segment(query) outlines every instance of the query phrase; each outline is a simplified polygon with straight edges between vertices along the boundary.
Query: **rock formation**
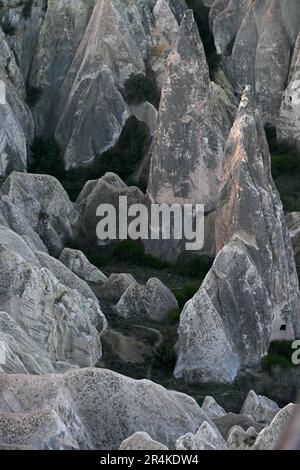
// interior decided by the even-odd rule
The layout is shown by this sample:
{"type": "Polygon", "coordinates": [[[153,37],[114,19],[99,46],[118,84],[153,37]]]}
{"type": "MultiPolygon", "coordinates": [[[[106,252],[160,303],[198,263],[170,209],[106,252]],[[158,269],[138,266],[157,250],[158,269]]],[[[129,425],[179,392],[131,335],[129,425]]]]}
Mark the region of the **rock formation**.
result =
{"type": "Polygon", "coordinates": [[[162,283],[158,278],[150,278],[145,286],[140,284],[133,284],[127,288],[116,306],[116,312],[120,317],[128,319],[134,319],[132,318],[159,321],[167,318],[168,314],[173,310],[178,309],[178,304],[176,298],[169,288],[162,283]]]}
{"type": "Polygon", "coordinates": [[[286,87],[290,64],[299,31],[300,10],[298,0],[215,0],[212,4],[210,16],[217,52],[224,55],[226,65],[226,69],[237,93],[241,94],[247,84],[251,85],[257,92],[262,109],[263,123],[270,123],[275,127],[280,107],[283,93],[286,87]]]}
{"type": "Polygon", "coordinates": [[[254,97],[248,87],[243,95],[236,119],[226,145],[216,229],[216,242],[218,254],[212,268],[195,297],[187,303],[182,313],[179,328],[178,359],[175,371],[175,377],[183,377],[189,381],[232,381],[240,370],[257,366],[268,351],[270,341],[278,339],[293,339],[299,335],[300,322],[299,311],[299,287],[294,258],[280,200],[270,175],[270,156],[262,124],[254,97]]]}
{"type": "Polygon", "coordinates": [[[204,421],[211,422],[193,399],[181,393],[169,391],[158,385],[147,380],[136,381],[105,369],[85,369],[72,371],[65,374],[51,374],[43,376],[21,375],[0,375],[0,442],[12,445],[24,445],[37,449],[57,448],[92,449],[107,450],[118,449],[124,439],[142,429],[159,442],[168,447],[174,446],[177,438],[188,431],[195,432],[204,421]]]}

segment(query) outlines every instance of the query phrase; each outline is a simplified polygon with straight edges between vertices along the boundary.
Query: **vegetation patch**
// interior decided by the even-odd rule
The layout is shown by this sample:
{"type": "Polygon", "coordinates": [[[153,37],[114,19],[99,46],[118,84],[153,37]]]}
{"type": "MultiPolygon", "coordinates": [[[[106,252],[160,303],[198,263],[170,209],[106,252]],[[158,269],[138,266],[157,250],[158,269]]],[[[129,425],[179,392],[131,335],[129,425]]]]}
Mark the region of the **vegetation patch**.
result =
{"type": "Polygon", "coordinates": [[[289,368],[294,366],[291,360],[292,354],[293,353],[292,344],[290,341],[275,341],[270,344],[268,354],[262,361],[262,365],[263,369],[267,371],[271,371],[274,366],[278,366],[282,368],[289,368]]]}
{"type": "Polygon", "coordinates": [[[125,99],[128,104],[132,104],[137,105],[147,101],[154,105],[157,109],[160,101],[160,92],[157,86],[155,74],[150,70],[152,69],[147,69],[146,74],[138,73],[140,74],[131,74],[124,84],[123,93],[125,99]]]}
{"type": "Polygon", "coordinates": [[[16,28],[9,20],[5,20],[1,25],[3,32],[8,36],[14,36],[16,33],[16,28]]]}
{"type": "Polygon", "coordinates": [[[203,5],[201,1],[197,0],[186,0],[188,7],[193,10],[195,20],[197,24],[198,28],[203,44],[209,68],[210,72],[210,76],[213,81],[214,75],[216,71],[217,71],[221,64],[221,55],[218,55],[215,46],[213,34],[210,30],[209,25],[209,8],[203,5]]]}

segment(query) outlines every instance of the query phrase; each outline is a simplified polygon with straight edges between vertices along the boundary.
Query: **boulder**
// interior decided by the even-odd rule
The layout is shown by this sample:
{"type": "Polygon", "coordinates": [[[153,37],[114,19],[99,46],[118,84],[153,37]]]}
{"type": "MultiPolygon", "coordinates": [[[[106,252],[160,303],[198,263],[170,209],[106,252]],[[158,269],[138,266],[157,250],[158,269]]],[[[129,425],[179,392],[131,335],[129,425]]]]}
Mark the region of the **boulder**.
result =
{"type": "Polygon", "coordinates": [[[241,428],[245,431],[252,427],[258,434],[264,427],[264,425],[259,423],[255,422],[252,417],[246,415],[231,413],[231,412],[226,415],[217,417],[212,419],[214,423],[217,427],[224,439],[227,440],[231,429],[235,426],[239,426],[241,428]]]}
{"type": "Polygon", "coordinates": [[[53,257],[52,257],[45,253],[39,252],[35,252],[35,255],[39,262],[41,267],[48,269],[56,278],[61,284],[70,289],[76,290],[79,294],[86,298],[89,298],[96,302],[97,302],[97,298],[87,283],[80,278],[60,261],[53,257]]]}
{"type": "Polygon", "coordinates": [[[107,277],[97,268],[91,264],[83,253],[79,250],[65,248],[61,254],[59,260],[74,273],[80,278],[89,283],[96,284],[100,285],[107,281],[107,277]]]}
{"type": "Polygon", "coordinates": [[[22,210],[15,206],[11,200],[0,192],[0,224],[9,228],[24,239],[26,243],[33,251],[37,250],[47,253],[48,251],[38,234],[34,230],[31,225],[29,221],[23,214],[22,210]]]}
{"type": "Polygon", "coordinates": [[[227,450],[226,444],[220,432],[209,423],[205,421],[202,424],[196,434],[189,433],[177,439],[176,444],[176,449],[179,450],[227,450]]]}
{"type": "Polygon", "coordinates": [[[28,372],[37,373],[36,361],[40,364],[46,364],[43,373],[52,372],[54,367],[60,368],[60,363],[66,363],[71,366],[94,366],[102,356],[100,334],[107,326],[106,320],[99,306],[98,302],[81,294],[76,290],[67,287],[59,282],[49,270],[30,263],[15,252],[1,245],[0,250],[0,310],[7,313],[3,321],[4,326],[0,333],[6,335],[8,348],[16,358],[12,362],[2,366],[3,370],[9,372],[11,367],[17,372],[23,372],[23,368],[19,369],[16,363],[22,363],[28,372]],[[23,353],[21,345],[26,343],[26,336],[29,342],[23,353]]]}
{"type": "MultiPolygon", "coordinates": [[[[128,205],[129,206],[133,204],[147,204],[147,198],[138,187],[128,187],[118,176],[113,173],[106,173],[103,177],[97,180],[87,182],[78,197],[76,203],[78,204],[80,212],[78,224],[80,229],[86,238],[96,241],[96,227],[100,219],[96,215],[97,208],[102,204],[110,204],[115,207],[118,221],[119,209],[119,197],[126,196],[128,205]]],[[[117,221],[117,231],[116,235],[118,240],[119,225],[117,221]]]]}
{"type": "Polygon", "coordinates": [[[297,409],[297,405],[291,403],[285,407],[278,412],[270,424],[270,425],[266,427],[259,433],[254,446],[254,450],[274,450],[279,444],[285,430],[292,417],[297,409]]]}
{"type": "Polygon", "coordinates": [[[275,402],[264,396],[258,395],[252,390],[251,390],[248,395],[245,401],[241,410],[241,414],[249,415],[256,421],[260,423],[266,424],[270,424],[270,423],[278,412],[280,407],[275,402]]]}
{"type": "Polygon", "coordinates": [[[158,442],[153,440],[147,433],[143,432],[137,432],[122,442],[119,448],[119,451],[145,450],[151,450],[149,451],[159,450],[161,451],[169,449],[166,446],[158,442]]]}
{"type": "Polygon", "coordinates": [[[83,449],[114,450],[119,448],[123,440],[142,429],[154,440],[170,448],[174,448],[176,439],[189,431],[196,432],[204,421],[211,423],[194,399],[178,392],[168,391],[161,386],[147,380],[134,380],[106,369],[78,369],[62,374],[52,374],[41,376],[0,374],[0,434],[3,444],[17,445],[21,444],[40,449],[47,447],[50,435],[56,435],[55,426],[45,426],[45,431],[39,435],[38,439],[34,439],[39,423],[28,427],[28,417],[51,410],[51,420],[56,413],[58,422],[68,439],[64,442],[64,433],[61,433],[61,440],[54,442],[53,447],[61,449],[77,446],[83,449]],[[18,423],[17,432],[8,432],[7,415],[13,423],[18,423]]]}
{"type": "Polygon", "coordinates": [[[227,413],[216,401],[212,396],[206,396],[203,402],[202,406],[202,410],[211,418],[222,416],[226,415],[227,413]]]}
{"type": "Polygon", "coordinates": [[[194,298],[187,303],[181,315],[179,330],[178,355],[175,376],[194,382],[207,381],[232,382],[242,368],[256,368],[268,351],[270,342],[274,340],[292,340],[300,335],[299,287],[294,257],[281,202],[271,176],[269,149],[256,102],[251,90],[247,88],[243,96],[235,122],[226,145],[219,205],[216,221],[216,240],[217,254],[214,264],[194,298]]]}
{"type": "Polygon", "coordinates": [[[131,274],[125,273],[114,273],[109,276],[108,280],[103,283],[100,287],[97,292],[100,298],[102,298],[113,303],[117,303],[128,288],[133,285],[137,284],[137,282],[131,274]]]}
{"type": "Polygon", "coordinates": [[[246,430],[239,426],[235,424],[230,430],[228,436],[227,443],[227,447],[231,450],[248,450],[252,449],[258,434],[255,429],[251,427],[246,430]]]}
{"type": "Polygon", "coordinates": [[[73,239],[74,233],[73,228],[78,216],[78,212],[76,206],[70,200],[67,194],[59,182],[53,177],[49,175],[41,175],[12,172],[1,187],[1,194],[6,195],[12,204],[19,209],[19,210],[28,221],[32,228],[40,237],[49,250],[51,254],[56,255],[60,254],[67,240],[73,239]]]}
{"type": "Polygon", "coordinates": [[[116,311],[119,316],[126,319],[143,319],[141,318],[154,321],[160,321],[165,319],[172,310],[178,309],[178,303],[174,295],[169,288],[162,283],[158,278],[150,278],[146,285],[136,284],[129,286],[120,299],[116,306],[116,311]]]}

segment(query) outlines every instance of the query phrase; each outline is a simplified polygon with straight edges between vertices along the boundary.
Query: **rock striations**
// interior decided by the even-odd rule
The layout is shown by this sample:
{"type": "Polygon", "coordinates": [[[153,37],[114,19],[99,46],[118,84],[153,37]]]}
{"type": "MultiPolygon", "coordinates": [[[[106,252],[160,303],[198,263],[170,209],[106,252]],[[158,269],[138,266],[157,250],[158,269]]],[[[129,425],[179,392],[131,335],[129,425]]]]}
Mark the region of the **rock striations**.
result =
{"type": "Polygon", "coordinates": [[[216,241],[218,253],[213,266],[195,297],[187,303],[182,313],[179,328],[178,359],[175,371],[175,377],[183,377],[189,381],[232,381],[240,370],[255,367],[266,354],[271,340],[284,339],[290,340],[300,335],[299,287],[293,252],[280,200],[270,175],[270,156],[261,120],[253,94],[248,86],[243,96],[236,119],[226,145],[216,229],[216,241]]]}

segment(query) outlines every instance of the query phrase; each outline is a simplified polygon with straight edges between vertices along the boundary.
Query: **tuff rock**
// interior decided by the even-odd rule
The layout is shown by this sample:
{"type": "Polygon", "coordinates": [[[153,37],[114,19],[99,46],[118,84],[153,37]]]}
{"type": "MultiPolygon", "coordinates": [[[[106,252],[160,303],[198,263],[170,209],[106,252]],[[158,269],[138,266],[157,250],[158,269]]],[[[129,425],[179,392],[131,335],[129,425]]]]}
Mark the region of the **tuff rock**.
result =
{"type": "Polygon", "coordinates": [[[181,315],[179,330],[178,355],[175,376],[184,378],[189,381],[206,381],[231,382],[242,369],[257,367],[268,351],[270,341],[283,339],[291,340],[299,335],[300,322],[299,311],[299,288],[294,257],[281,203],[270,173],[270,156],[261,118],[252,92],[248,87],[244,94],[232,129],[226,145],[219,205],[216,221],[216,237],[217,255],[214,264],[194,298],[187,303],[181,315]]]}
{"type": "Polygon", "coordinates": [[[188,431],[196,432],[204,421],[211,422],[193,399],[181,393],[170,391],[148,380],[134,380],[105,369],[81,369],[62,374],[52,374],[41,376],[0,374],[0,433],[2,444],[25,445],[38,449],[49,447],[49,443],[53,441],[52,448],[72,448],[108,450],[119,448],[123,440],[142,429],[154,439],[169,448],[174,447],[176,439],[188,431]],[[28,419],[32,424],[28,427],[28,419]],[[44,413],[48,413],[47,420],[44,413]],[[49,438],[56,435],[56,439],[49,438]],[[11,424],[8,429],[8,420],[11,424]],[[39,438],[35,439],[36,434],[39,438]]]}

